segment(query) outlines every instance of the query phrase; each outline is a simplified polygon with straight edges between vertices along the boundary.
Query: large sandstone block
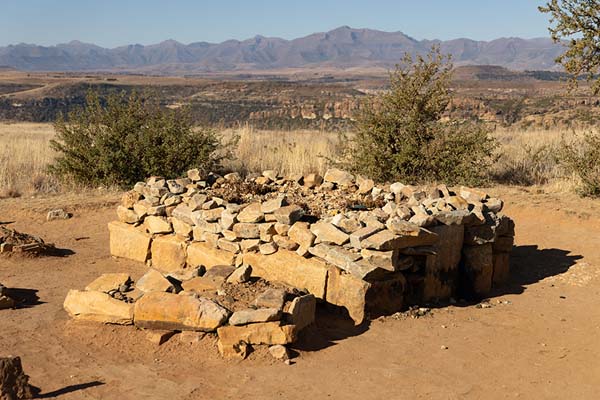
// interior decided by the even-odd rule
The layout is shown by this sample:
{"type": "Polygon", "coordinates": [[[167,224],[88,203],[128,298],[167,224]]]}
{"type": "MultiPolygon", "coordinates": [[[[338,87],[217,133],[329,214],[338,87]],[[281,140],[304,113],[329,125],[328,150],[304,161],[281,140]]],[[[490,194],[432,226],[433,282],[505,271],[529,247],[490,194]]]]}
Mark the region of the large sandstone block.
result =
{"type": "Polygon", "coordinates": [[[338,306],[343,307],[347,310],[349,315],[357,325],[361,324],[365,318],[366,298],[367,292],[370,287],[369,283],[357,278],[351,274],[343,273],[341,269],[333,266],[329,266],[327,281],[326,298],[327,302],[338,306]]]}
{"type": "Polygon", "coordinates": [[[184,238],[172,235],[162,236],[154,239],[151,246],[152,260],[152,266],[159,271],[165,273],[169,273],[178,271],[185,267],[187,255],[186,254],[187,244],[184,238]]]}
{"type": "Polygon", "coordinates": [[[262,344],[273,345],[277,344],[282,345],[292,343],[296,340],[297,334],[295,325],[287,325],[281,326],[279,322],[267,322],[263,323],[257,323],[240,326],[224,326],[217,329],[218,336],[220,341],[223,346],[230,346],[235,345],[241,342],[245,343],[258,345],[262,344]]]}
{"type": "Polygon", "coordinates": [[[72,318],[76,319],[93,321],[112,324],[118,324],[127,325],[133,323],[133,305],[115,299],[105,293],[97,291],[86,291],[70,290],[65,299],[63,306],[72,318]]]}
{"type": "Polygon", "coordinates": [[[123,285],[127,285],[132,282],[129,274],[125,273],[106,273],[108,274],[103,274],[88,285],[84,290],[91,291],[98,291],[107,293],[113,290],[117,290],[123,285]]]}
{"type": "Polygon", "coordinates": [[[179,295],[162,292],[152,292],[146,294],[134,304],[134,322],[136,326],[149,329],[205,331],[213,331],[226,322],[229,312],[224,308],[212,301],[204,298],[191,295],[179,295]]]}
{"type": "Polygon", "coordinates": [[[440,225],[431,228],[431,231],[438,235],[438,241],[432,246],[436,254],[428,256],[426,262],[423,297],[425,301],[436,299],[446,299],[452,296],[457,288],[458,270],[462,255],[462,251],[464,235],[464,225],[440,225]]]}
{"type": "Polygon", "coordinates": [[[314,259],[307,259],[291,251],[281,249],[277,252],[269,255],[264,255],[257,253],[248,253],[244,254],[243,259],[244,263],[252,267],[252,276],[261,277],[272,282],[279,282],[294,287],[305,290],[313,294],[318,298],[324,299],[327,282],[327,270],[326,263],[320,260],[314,259]]]}
{"type": "Polygon", "coordinates": [[[206,243],[201,242],[190,244],[187,249],[187,266],[194,267],[201,265],[208,269],[209,269],[217,265],[233,265],[235,260],[235,254],[230,252],[212,247],[206,243]]]}
{"type": "Polygon", "coordinates": [[[117,221],[111,221],[108,225],[110,240],[109,240],[111,256],[119,257],[141,262],[145,262],[149,256],[150,244],[152,240],[150,235],[128,224],[117,221]]]}
{"type": "Polygon", "coordinates": [[[463,272],[461,284],[468,293],[482,296],[488,293],[491,289],[493,273],[493,257],[492,244],[486,244],[474,246],[464,246],[463,251],[463,272]]]}

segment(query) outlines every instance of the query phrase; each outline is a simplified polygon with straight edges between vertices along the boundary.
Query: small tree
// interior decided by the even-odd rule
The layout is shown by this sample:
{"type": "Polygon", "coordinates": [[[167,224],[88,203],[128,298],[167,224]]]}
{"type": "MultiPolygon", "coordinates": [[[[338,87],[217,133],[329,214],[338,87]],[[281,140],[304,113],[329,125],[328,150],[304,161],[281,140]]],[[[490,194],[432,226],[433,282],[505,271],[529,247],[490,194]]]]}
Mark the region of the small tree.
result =
{"type": "Polygon", "coordinates": [[[492,160],[492,153],[495,145],[481,126],[459,121],[442,122],[442,117],[453,95],[449,87],[453,67],[448,58],[440,54],[439,48],[434,47],[426,57],[405,55],[402,61],[390,75],[390,90],[365,102],[357,116],[357,134],[351,139],[345,152],[346,167],[356,172],[383,181],[400,180],[404,182],[414,183],[443,180],[449,183],[475,184],[481,182],[492,160]]]}
{"type": "MultiPolygon", "coordinates": [[[[555,60],[562,65],[568,73],[573,75],[571,82],[573,88],[579,76],[586,76],[590,82],[598,72],[600,67],[600,3],[595,0],[551,0],[544,6],[539,7],[540,12],[551,14],[550,22],[554,25],[549,28],[552,37],[555,42],[565,43],[567,47],[566,51],[555,60]]],[[[593,85],[595,95],[600,91],[600,81],[596,80],[593,85]]]]}
{"type": "Polygon", "coordinates": [[[60,117],[55,124],[56,139],[51,141],[50,146],[59,153],[49,170],[61,178],[88,185],[131,185],[152,175],[171,177],[179,176],[192,167],[199,167],[208,171],[219,164],[221,157],[216,154],[220,144],[219,139],[211,129],[194,129],[186,111],[162,109],[156,99],[135,93],[110,95],[104,104],[96,93],[89,92],[86,99],[86,106],[69,114],[68,119],[60,117]]]}

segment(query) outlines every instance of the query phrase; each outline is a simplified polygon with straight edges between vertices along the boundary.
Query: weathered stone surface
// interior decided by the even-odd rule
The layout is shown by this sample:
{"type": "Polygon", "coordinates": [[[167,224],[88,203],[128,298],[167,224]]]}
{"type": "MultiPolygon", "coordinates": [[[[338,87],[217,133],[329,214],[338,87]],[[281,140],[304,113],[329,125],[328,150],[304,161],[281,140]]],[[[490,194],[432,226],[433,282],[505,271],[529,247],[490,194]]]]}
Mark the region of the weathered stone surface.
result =
{"type": "Polygon", "coordinates": [[[264,214],[261,210],[261,203],[252,203],[247,206],[242,210],[240,212],[237,216],[237,221],[244,223],[256,223],[262,221],[264,218],[264,214]]]}
{"type": "Polygon", "coordinates": [[[247,265],[243,265],[235,269],[236,270],[230,274],[226,279],[227,283],[236,284],[248,282],[251,276],[252,270],[251,266],[247,265]]]}
{"type": "Polygon", "coordinates": [[[309,295],[300,296],[293,299],[290,305],[288,312],[290,315],[291,323],[296,326],[298,333],[306,327],[314,323],[316,311],[316,299],[314,295],[308,294],[309,295]]]}
{"type": "Polygon", "coordinates": [[[300,206],[296,205],[291,205],[287,206],[281,207],[274,211],[273,215],[276,221],[282,224],[292,225],[293,224],[300,219],[301,219],[304,214],[304,210],[300,206]]]}
{"type": "Polygon", "coordinates": [[[277,222],[274,226],[275,230],[279,236],[280,235],[283,236],[287,236],[288,233],[290,228],[290,225],[277,222]]]}
{"type": "Polygon", "coordinates": [[[487,294],[491,289],[493,273],[493,253],[491,244],[485,244],[476,246],[464,246],[462,251],[464,267],[463,276],[463,284],[467,291],[479,296],[487,294]]]}
{"type": "Polygon", "coordinates": [[[362,323],[365,317],[366,297],[370,284],[350,274],[344,273],[338,267],[330,266],[327,281],[326,302],[346,308],[349,315],[357,325],[362,323]]]}
{"type": "Polygon", "coordinates": [[[7,309],[9,309],[15,307],[16,303],[13,299],[7,296],[6,294],[0,293],[0,310],[7,309]]]}
{"type": "Polygon", "coordinates": [[[186,281],[182,282],[182,287],[184,291],[188,291],[193,292],[200,293],[204,291],[214,291],[218,290],[221,285],[223,281],[222,279],[215,279],[208,277],[203,276],[201,277],[196,277],[186,281]]]}
{"type": "Polygon", "coordinates": [[[425,301],[437,299],[447,299],[454,295],[458,284],[458,271],[459,265],[462,255],[462,251],[464,235],[464,226],[460,225],[442,225],[431,228],[431,230],[438,235],[438,242],[432,246],[435,254],[426,257],[425,275],[423,289],[423,297],[425,301]]]}
{"type": "Polygon", "coordinates": [[[239,326],[223,326],[217,329],[220,342],[224,345],[230,346],[241,342],[249,344],[261,345],[259,344],[273,345],[278,344],[283,345],[295,342],[297,334],[296,329],[294,325],[288,325],[280,326],[279,322],[266,322],[239,326]]]}
{"type": "Polygon", "coordinates": [[[380,251],[368,249],[361,250],[361,255],[363,259],[371,264],[376,267],[389,271],[396,271],[398,266],[399,253],[397,250],[387,251],[380,251]]]}
{"type": "Polygon", "coordinates": [[[273,321],[277,321],[281,319],[281,310],[274,308],[260,308],[258,309],[247,309],[234,312],[229,319],[229,324],[238,326],[239,325],[245,325],[255,323],[260,323],[273,321]]]}
{"type": "Polygon", "coordinates": [[[88,285],[84,290],[91,291],[98,291],[106,293],[113,290],[118,290],[121,286],[125,285],[129,285],[131,281],[129,274],[125,273],[107,273],[103,274],[88,285]]]}
{"type": "Polygon", "coordinates": [[[384,227],[372,226],[367,226],[360,229],[349,235],[351,246],[357,249],[361,249],[361,242],[368,237],[382,230],[384,227]]]}
{"type": "Polygon", "coordinates": [[[384,250],[384,251],[404,248],[408,247],[425,246],[433,244],[437,242],[437,235],[430,231],[394,217],[388,220],[388,226],[394,228],[393,231],[389,229],[383,230],[375,234],[368,237],[361,242],[361,248],[366,248],[376,250],[384,250]],[[393,224],[389,221],[395,220],[393,224]]]}
{"type": "Polygon", "coordinates": [[[386,279],[371,282],[371,285],[367,291],[366,298],[366,309],[373,318],[381,315],[389,315],[403,310],[405,299],[405,291],[407,287],[407,280],[401,272],[397,272],[393,274],[388,275],[386,279]]]}
{"type": "Polygon", "coordinates": [[[305,222],[295,222],[288,232],[288,237],[295,242],[301,247],[308,249],[313,245],[316,237],[309,229],[309,224],[305,222]]]}
{"type": "Polygon", "coordinates": [[[331,243],[336,244],[340,246],[344,244],[350,240],[349,235],[343,232],[330,223],[319,221],[311,226],[310,230],[312,231],[321,242],[326,243],[331,243]]]}
{"type": "Polygon", "coordinates": [[[134,322],[136,326],[149,329],[178,330],[207,331],[213,331],[226,322],[229,312],[224,308],[212,301],[201,297],[186,295],[178,295],[167,293],[157,292],[153,292],[145,295],[135,303],[134,312],[135,317],[134,322]]]}
{"type": "Polygon", "coordinates": [[[192,266],[197,266],[201,265],[208,269],[209,269],[216,265],[233,265],[236,256],[233,253],[211,247],[208,243],[200,243],[193,243],[188,246],[187,251],[187,265],[192,266]]]}
{"type": "Polygon", "coordinates": [[[277,244],[273,242],[268,242],[270,243],[265,243],[260,245],[259,248],[259,252],[263,255],[270,255],[276,253],[278,250],[278,246],[277,244]]]}
{"type": "Polygon", "coordinates": [[[232,265],[216,265],[211,268],[207,270],[203,277],[212,279],[222,284],[236,269],[236,267],[232,265]]]}
{"type": "Polygon", "coordinates": [[[150,246],[152,240],[151,236],[127,224],[116,221],[108,223],[108,227],[110,236],[110,252],[113,256],[125,258],[140,262],[144,262],[148,259],[150,246]]]}
{"type": "Polygon", "coordinates": [[[285,250],[281,250],[271,255],[264,255],[253,253],[248,253],[244,254],[244,263],[252,266],[253,271],[252,276],[261,277],[272,282],[280,282],[301,289],[305,289],[319,298],[323,299],[325,295],[325,291],[327,276],[327,271],[326,264],[322,261],[315,259],[306,259],[293,252],[285,250]]]}
{"type": "Polygon", "coordinates": [[[261,207],[261,211],[266,214],[267,213],[272,213],[276,210],[280,208],[288,205],[287,198],[284,196],[277,196],[279,197],[269,200],[268,200],[262,203],[261,207]]]}
{"type": "Polygon", "coordinates": [[[191,180],[195,182],[202,180],[202,176],[199,170],[200,169],[192,169],[187,171],[187,177],[191,180]]]}
{"type": "Polygon", "coordinates": [[[191,236],[193,228],[191,225],[175,217],[171,217],[170,219],[171,225],[172,223],[173,230],[176,234],[185,238],[189,238],[191,236]]]}
{"type": "Polygon", "coordinates": [[[347,186],[353,184],[354,180],[354,176],[348,172],[335,168],[331,168],[326,171],[323,179],[327,182],[331,182],[337,184],[341,186],[347,186]]]}
{"type": "Polygon", "coordinates": [[[202,210],[201,215],[202,219],[208,222],[214,222],[218,221],[225,209],[224,207],[219,207],[207,210],[202,210]]]}
{"type": "Polygon", "coordinates": [[[223,250],[233,253],[238,253],[240,250],[240,246],[239,242],[235,242],[228,240],[224,238],[220,238],[219,240],[218,238],[218,247],[223,250]]]}
{"type": "Polygon", "coordinates": [[[304,176],[303,181],[305,186],[309,188],[314,188],[319,185],[323,182],[323,177],[317,174],[312,173],[314,174],[309,174],[304,176]]]}
{"type": "Polygon", "coordinates": [[[359,187],[358,188],[358,193],[361,194],[366,194],[371,192],[374,186],[374,182],[372,179],[368,179],[357,175],[356,182],[359,187]]]}
{"type": "Polygon", "coordinates": [[[260,241],[259,239],[245,239],[241,241],[240,246],[242,252],[246,252],[253,251],[251,252],[259,251],[260,241]]]}
{"type": "Polygon", "coordinates": [[[248,355],[250,350],[248,344],[242,341],[236,343],[224,345],[220,340],[217,344],[219,351],[223,358],[227,359],[231,359],[244,360],[248,355]]]}
{"type": "Polygon", "coordinates": [[[94,321],[103,323],[127,325],[132,323],[133,319],[133,305],[115,299],[105,293],[98,291],[86,291],[70,290],[67,295],[63,304],[64,308],[73,319],[94,321]]]}
{"type": "Polygon", "coordinates": [[[299,246],[296,242],[290,239],[286,236],[277,235],[273,235],[273,240],[277,245],[279,249],[283,249],[292,251],[296,250],[299,246]]]}
{"type": "Polygon", "coordinates": [[[233,225],[233,231],[238,238],[247,239],[255,239],[260,237],[259,225],[254,223],[237,223],[233,225]]]}
{"type": "Polygon", "coordinates": [[[20,400],[38,398],[36,395],[36,390],[28,382],[29,378],[23,371],[21,360],[19,357],[11,357],[0,357],[0,400],[20,400]]]}
{"type": "Polygon", "coordinates": [[[254,301],[254,305],[258,307],[269,308],[280,310],[282,309],[285,301],[286,291],[282,289],[273,288],[269,288],[259,295],[254,301]]]}
{"type": "Polygon", "coordinates": [[[117,216],[119,220],[120,221],[129,224],[134,224],[138,222],[139,222],[140,218],[137,213],[136,213],[131,209],[121,206],[120,205],[117,209],[117,216]]]}
{"type": "Polygon", "coordinates": [[[226,210],[221,213],[221,218],[220,222],[221,226],[224,230],[230,230],[237,221],[237,213],[234,213],[226,209],[226,210]]]}
{"type": "Polygon", "coordinates": [[[363,227],[362,223],[356,218],[354,217],[352,218],[341,218],[338,222],[334,224],[344,232],[348,234],[351,234],[357,231],[363,227]]]}
{"type": "Polygon", "coordinates": [[[277,233],[274,226],[275,224],[272,222],[267,222],[269,223],[265,223],[259,224],[259,226],[260,240],[264,242],[268,242],[272,241],[272,237],[277,233]]]}
{"type": "Polygon", "coordinates": [[[286,361],[290,359],[289,353],[286,347],[282,345],[274,345],[269,347],[269,352],[273,357],[274,358],[281,361],[286,361]]]}
{"type": "Polygon", "coordinates": [[[492,286],[497,287],[502,286],[508,282],[510,275],[510,253],[493,253],[493,269],[492,286]]]}
{"type": "Polygon", "coordinates": [[[171,236],[162,236],[154,239],[151,246],[152,256],[152,264],[154,268],[164,273],[170,273],[181,269],[186,265],[187,253],[186,255],[187,244],[184,238],[170,235],[171,236]]]}
{"type": "Polygon", "coordinates": [[[182,204],[177,205],[173,211],[172,212],[172,217],[174,217],[190,225],[194,225],[194,221],[192,219],[192,213],[194,210],[187,205],[182,203],[182,204]]]}
{"type": "Polygon", "coordinates": [[[147,216],[144,221],[144,225],[150,234],[165,234],[173,232],[171,224],[165,217],[153,216],[147,216]]]}
{"type": "Polygon", "coordinates": [[[510,236],[497,236],[493,244],[494,253],[509,253],[512,251],[514,243],[514,237],[510,236]]]}
{"type": "Polygon", "coordinates": [[[174,336],[176,332],[175,331],[165,330],[152,330],[147,332],[146,337],[150,342],[159,346],[167,342],[170,338],[174,336]]]}
{"type": "Polygon", "coordinates": [[[72,215],[71,213],[67,212],[63,209],[56,209],[48,212],[47,215],[46,219],[47,221],[60,220],[64,220],[69,219],[73,216],[72,215]]]}
{"type": "Polygon", "coordinates": [[[136,283],[135,287],[145,293],[157,291],[160,292],[175,292],[175,288],[172,283],[161,274],[161,273],[154,269],[149,269],[136,283]]]}
{"type": "Polygon", "coordinates": [[[485,200],[489,197],[487,193],[481,190],[470,188],[469,188],[462,186],[459,191],[460,196],[462,197],[469,202],[481,202],[485,200]]]}

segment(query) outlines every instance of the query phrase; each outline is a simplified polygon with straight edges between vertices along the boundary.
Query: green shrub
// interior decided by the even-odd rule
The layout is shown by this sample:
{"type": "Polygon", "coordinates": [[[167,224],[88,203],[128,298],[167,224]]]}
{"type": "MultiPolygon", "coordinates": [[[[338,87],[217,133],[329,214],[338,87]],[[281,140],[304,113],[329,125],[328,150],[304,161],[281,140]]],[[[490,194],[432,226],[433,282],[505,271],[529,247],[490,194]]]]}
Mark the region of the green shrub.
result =
{"type": "Polygon", "coordinates": [[[579,182],[578,192],[583,196],[597,197],[600,196],[600,135],[592,133],[588,133],[569,142],[563,140],[563,145],[558,155],[559,164],[564,167],[567,172],[575,175],[579,182]]]}
{"type": "Polygon", "coordinates": [[[409,183],[444,181],[451,184],[477,184],[483,181],[492,162],[495,143],[481,126],[464,121],[442,121],[443,115],[452,97],[449,87],[452,65],[447,58],[441,55],[438,48],[434,47],[426,57],[406,55],[400,65],[390,75],[390,90],[366,101],[358,115],[356,135],[350,140],[344,154],[344,163],[346,168],[381,181],[397,180],[409,183]]]}
{"type": "Polygon", "coordinates": [[[194,129],[186,112],[181,110],[171,110],[162,108],[156,99],[134,93],[127,95],[125,93],[110,95],[104,103],[97,94],[90,92],[87,96],[85,107],[70,113],[67,120],[61,117],[55,122],[56,139],[51,141],[51,147],[59,154],[50,167],[50,171],[61,178],[85,185],[115,185],[122,186],[131,185],[152,175],[171,177],[179,176],[192,167],[201,168],[207,171],[217,167],[222,157],[218,155],[220,140],[212,130],[204,129],[194,129]]]}

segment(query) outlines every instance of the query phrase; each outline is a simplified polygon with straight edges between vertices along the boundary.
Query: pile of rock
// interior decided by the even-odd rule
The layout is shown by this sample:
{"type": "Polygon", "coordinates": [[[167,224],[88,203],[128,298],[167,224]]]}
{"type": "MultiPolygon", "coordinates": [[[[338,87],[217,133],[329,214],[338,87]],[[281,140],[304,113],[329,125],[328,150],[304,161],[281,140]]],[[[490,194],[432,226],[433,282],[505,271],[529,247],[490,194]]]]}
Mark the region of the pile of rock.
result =
{"type": "Polygon", "coordinates": [[[193,279],[204,269],[209,270],[216,265],[251,266],[253,276],[299,288],[329,303],[345,308],[356,323],[361,323],[367,315],[394,313],[405,305],[447,299],[456,295],[459,289],[466,294],[482,296],[507,280],[514,233],[514,221],[501,213],[503,202],[479,190],[464,187],[449,188],[444,185],[419,187],[401,184],[381,185],[338,169],[331,169],[322,177],[316,174],[283,178],[276,171],[265,171],[261,176],[250,176],[244,180],[237,174],[201,176],[198,170],[189,171],[187,177],[171,180],[155,177],[140,183],[124,195],[117,212],[119,221],[109,223],[111,254],[147,263],[161,273],[181,281],[193,279]]]}
{"type": "Polygon", "coordinates": [[[185,281],[179,281],[152,268],[134,284],[128,274],[116,273],[104,274],[91,283],[83,290],[70,290],[65,300],[64,308],[73,318],[114,324],[131,325],[144,329],[158,331],[151,334],[150,339],[160,344],[177,332],[216,332],[219,338],[218,345],[220,353],[227,358],[245,358],[252,345],[284,345],[294,342],[299,332],[314,322],[316,300],[313,295],[271,285],[264,281],[250,278],[251,268],[226,266],[215,266],[198,277],[185,281]]]}
{"type": "Polygon", "coordinates": [[[24,373],[20,357],[11,357],[0,357],[0,400],[14,400],[31,399],[35,398],[39,391],[28,383],[30,378],[24,373]]]}
{"type": "Polygon", "coordinates": [[[45,243],[43,239],[39,237],[19,232],[4,226],[0,225],[0,253],[8,254],[9,253],[19,253],[38,254],[50,252],[55,249],[53,244],[45,243]]]}

